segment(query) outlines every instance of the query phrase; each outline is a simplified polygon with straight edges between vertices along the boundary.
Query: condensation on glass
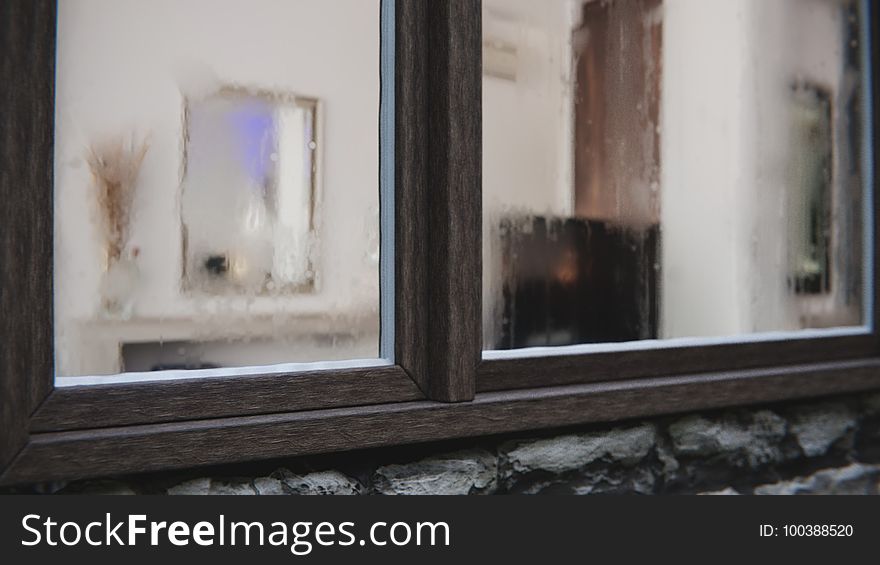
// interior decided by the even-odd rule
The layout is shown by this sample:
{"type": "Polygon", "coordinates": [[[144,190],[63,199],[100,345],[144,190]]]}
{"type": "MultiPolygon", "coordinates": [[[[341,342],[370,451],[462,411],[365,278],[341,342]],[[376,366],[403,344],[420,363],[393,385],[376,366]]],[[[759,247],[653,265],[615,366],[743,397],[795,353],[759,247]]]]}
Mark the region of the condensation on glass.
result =
{"type": "Polygon", "coordinates": [[[862,326],[866,323],[867,215],[866,71],[862,61],[867,48],[865,4],[854,0],[561,0],[537,3],[525,0],[483,0],[483,341],[487,350],[677,338],[714,338],[803,330],[862,326]]]}
{"type": "Polygon", "coordinates": [[[379,159],[380,1],[264,0],[66,0],[58,4],[55,161],[55,308],[56,376],[65,377],[367,359],[379,357],[379,159]]]}

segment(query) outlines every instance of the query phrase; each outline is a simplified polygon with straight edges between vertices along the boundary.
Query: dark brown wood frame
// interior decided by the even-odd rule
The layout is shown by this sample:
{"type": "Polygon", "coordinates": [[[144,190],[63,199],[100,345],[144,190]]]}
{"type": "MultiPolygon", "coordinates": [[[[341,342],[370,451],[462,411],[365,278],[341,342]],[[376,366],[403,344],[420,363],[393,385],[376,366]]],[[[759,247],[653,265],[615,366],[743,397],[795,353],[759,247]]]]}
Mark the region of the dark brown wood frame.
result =
{"type": "MultiPolygon", "coordinates": [[[[170,382],[53,388],[52,248],[53,234],[52,190],[55,30],[55,0],[0,0],[0,230],[0,352],[0,483],[9,484],[139,472],[490,434],[880,388],[880,340],[877,332],[858,336],[499,361],[480,361],[481,45],[479,0],[396,0],[395,125],[395,366],[170,382]]],[[[877,77],[878,42],[872,42],[872,70],[877,77]]],[[[872,37],[877,37],[877,12],[871,11],[872,37]]],[[[878,88],[874,82],[871,99],[878,108],[878,88]]],[[[879,288],[875,266],[874,295],[879,288]]]]}

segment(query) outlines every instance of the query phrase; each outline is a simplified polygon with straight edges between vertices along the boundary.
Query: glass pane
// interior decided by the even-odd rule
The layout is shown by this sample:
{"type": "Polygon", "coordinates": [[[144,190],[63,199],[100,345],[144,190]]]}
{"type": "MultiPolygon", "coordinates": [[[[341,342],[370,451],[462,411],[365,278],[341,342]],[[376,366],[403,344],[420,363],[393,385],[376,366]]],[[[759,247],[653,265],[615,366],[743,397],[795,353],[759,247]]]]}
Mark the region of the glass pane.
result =
{"type": "Polygon", "coordinates": [[[718,338],[808,330],[838,331],[865,325],[870,302],[864,298],[871,250],[865,235],[870,225],[868,96],[866,3],[853,0],[559,0],[537,3],[524,0],[484,0],[483,5],[483,314],[485,350],[682,338],[718,338]]]}
{"type": "MultiPolygon", "coordinates": [[[[110,375],[169,370],[281,365],[274,370],[291,370],[291,363],[357,360],[353,364],[380,363],[379,207],[380,2],[359,0],[150,0],[67,0],[59,2],[56,82],[55,241],[56,372],[59,377],[110,375]]],[[[183,376],[177,371],[152,376],[183,376]]]]}

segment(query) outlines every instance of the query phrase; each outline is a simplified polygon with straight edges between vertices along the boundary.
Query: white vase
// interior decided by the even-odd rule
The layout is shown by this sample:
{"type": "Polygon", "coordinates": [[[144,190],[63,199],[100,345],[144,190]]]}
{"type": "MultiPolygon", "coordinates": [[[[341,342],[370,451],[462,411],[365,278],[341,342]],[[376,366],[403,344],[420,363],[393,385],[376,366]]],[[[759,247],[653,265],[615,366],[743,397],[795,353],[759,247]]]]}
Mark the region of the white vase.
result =
{"type": "Polygon", "coordinates": [[[104,316],[116,319],[130,319],[134,311],[134,300],[135,290],[140,278],[139,267],[135,258],[121,258],[110,264],[104,274],[101,282],[102,312],[104,316]]]}

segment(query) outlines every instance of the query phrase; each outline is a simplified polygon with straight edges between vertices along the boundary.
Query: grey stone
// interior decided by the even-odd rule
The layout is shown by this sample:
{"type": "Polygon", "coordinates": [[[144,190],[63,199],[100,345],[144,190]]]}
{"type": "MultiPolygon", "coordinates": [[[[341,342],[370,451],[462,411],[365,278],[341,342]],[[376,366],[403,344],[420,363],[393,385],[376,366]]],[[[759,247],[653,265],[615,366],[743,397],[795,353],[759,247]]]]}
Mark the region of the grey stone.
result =
{"type": "Polygon", "coordinates": [[[379,467],[373,475],[373,485],[376,492],[382,494],[427,495],[460,495],[493,492],[497,484],[497,458],[492,454],[483,450],[468,450],[443,455],[405,464],[395,464],[379,467]]]}
{"type": "Polygon", "coordinates": [[[593,494],[601,494],[596,491],[594,484],[587,484],[583,485],[577,485],[572,489],[574,495],[581,496],[593,494]]]}
{"type": "Polygon", "coordinates": [[[563,484],[563,481],[556,479],[554,480],[549,480],[537,481],[529,484],[523,488],[512,488],[509,492],[513,494],[518,494],[535,495],[545,493],[552,493],[554,489],[563,484]]]}
{"type": "Polygon", "coordinates": [[[867,465],[855,463],[846,467],[822,470],[810,476],[797,479],[759,486],[754,489],[755,494],[762,495],[784,495],[807,494],[819,495],[826,494],[880,494],[880,465],[867,465]]]}
{"type": "Polygon", "coordinates": [[[205,495],[209,493],[211,485],[211,481],[210,478],[198,478],[186,481],[170,488],[166,491],[170,495],[205,495]]]}
{"type": "Polygon", "coordinates": [[[809,457],[824,455],[833,444],[856,426],[855,414],[844,404],[836,403],[802,408],[795,411],[791,419],[791,431],[805,455],[809,457]]]}
{"type": "Polygon", "coordinates": [[[360,495],[363,489],[358,481],[336,470],[329,470],[314,472],[303,475],[293,474],[286,470],[275,473],[280,476],[280,481],[289,493],[299,495],[360,495]]]}
{"type": "Polygon", "coordinates": [[[234,495],[238,496],[247,495],[256,495],[257,492],[253,485],[251,480],[243,479],[230,479],[226,480],[220,479],[211,479],[210,484],[210,489],[208,494],[215,495],[234,495]]]}
{"type": "Polygon", "coordinates": [[[189,480],[168,489],[167,494],[172,495],[255,495],[257,492],[249,480],[241,479],[224,479],[198,478],[197,479],[189,480]]]}
{"type": "Polygon", "coordinates": [[[587,473],[584,479],[576,483],[572,490],[573,494],[580,495],[611,493],[624,493],[649,494],[653,493],[656,480],[655,475],[648,469],[638,467],[627,472],[607,472],[603,471],[587,473]]]}
{"type": "Polygon", "coordinates": [[[271,477],[261,477],[255,479],[253,483],[254,488],[259,495],[283,495],[287,493],[281,480],[271,477]]]}
{"type": "Polygon", "coordinates": [[[721,490],[698,493],[700,495],[740,495],[740,493],[731,487],[727,487],[721,490]]]}
{"type": "Polygon", "coordinates": [[[654,492],[656,477],[649,467],[622,467],[618,465],[610,467],[601,466],[588,468],[582,473],[575,477],[558,475],[552,476],[543,475],[535,477],[523,474],[516,477],[520,480],[509,481],[508,492],[515,494],[565,494],[584,495],[610,493],[623,493],[650,494],[654,492]]]}
{"type": "Polygon", "coordinates": [[[786,435],[786,420],[769,410],[761,410],[739,418],[728,415],[718,420],[709,420],[700,416],[690,416],[677,421],[670,425],[669,429],[674,451],[677,455],[692,456],[707,456],[720,455],[736,466],[757,466],[783,460],[784,456],[779,445],[786,435]]]}
{"type": "Polygon", "coordinates": [[[754,494],[759,495],[782,495],[805,494],[807,492],[798,492],[806,489],[805,485],[795,481],[781,481],[781,482],[757,486],[754,490],[754,494]]]}
{"type": "Polygon", "coordinates": [[[656,431],[653,425],[644,424],[636,427],[628,428],[619,428],[604,432],[563,436],[517,443],[512,449],[505,450],[504,455],[506,474],[540,471],[559,473],[575,470],[601,459],[626,465],[633,465],[644,459],[656,443],[656,431]]]}
{"type": "Polygon", "coordinates": [[[678,461],[673,454],[671,448],[666,440],[658,436],[657,453],[658,458],[662,465],[662,472],[665,476],[669,477],[673,476],[680,466],[678,461]]]}

